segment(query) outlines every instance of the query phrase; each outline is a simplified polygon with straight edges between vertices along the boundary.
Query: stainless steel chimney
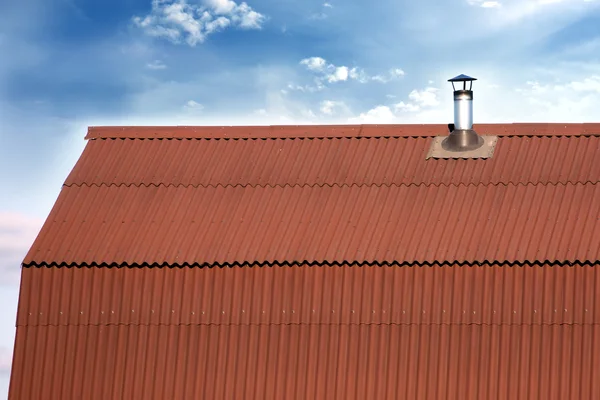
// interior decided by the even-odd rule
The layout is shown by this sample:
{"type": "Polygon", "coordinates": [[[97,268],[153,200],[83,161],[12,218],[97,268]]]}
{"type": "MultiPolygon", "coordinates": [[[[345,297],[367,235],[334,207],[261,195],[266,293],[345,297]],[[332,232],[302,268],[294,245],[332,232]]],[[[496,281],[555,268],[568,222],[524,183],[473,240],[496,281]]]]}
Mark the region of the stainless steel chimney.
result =
{"type": "Polygon", "coordinates": [[[473,97],[472,84],[476,79],[463,74],[448,80],[452,83],[454,91],[454,123],[449,126],[450,132],[449,136],[442,142],[442,146],[445,150],[455,152],[461,152],[474,150],[480,148],[484,143],[484,139],[473,130],[473,97]],[[456,88],[454,83],[462,83],[464,88],[456,88]],[[470,85],[467,90],[467,83],[470,85]]]}

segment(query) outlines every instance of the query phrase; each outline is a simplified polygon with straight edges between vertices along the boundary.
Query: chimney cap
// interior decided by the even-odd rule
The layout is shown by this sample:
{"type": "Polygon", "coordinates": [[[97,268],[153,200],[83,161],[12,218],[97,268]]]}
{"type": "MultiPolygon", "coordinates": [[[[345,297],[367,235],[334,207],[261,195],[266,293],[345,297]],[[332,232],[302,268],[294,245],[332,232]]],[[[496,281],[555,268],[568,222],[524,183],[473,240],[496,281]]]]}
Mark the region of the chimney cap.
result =
{"type": "Polygon", "coordinates": [[[474,78],[468,76],[464,74],[460,74],[460,75],[448,80],[448,82],[461,82],[474,81],[478,79],[474,78]]]}

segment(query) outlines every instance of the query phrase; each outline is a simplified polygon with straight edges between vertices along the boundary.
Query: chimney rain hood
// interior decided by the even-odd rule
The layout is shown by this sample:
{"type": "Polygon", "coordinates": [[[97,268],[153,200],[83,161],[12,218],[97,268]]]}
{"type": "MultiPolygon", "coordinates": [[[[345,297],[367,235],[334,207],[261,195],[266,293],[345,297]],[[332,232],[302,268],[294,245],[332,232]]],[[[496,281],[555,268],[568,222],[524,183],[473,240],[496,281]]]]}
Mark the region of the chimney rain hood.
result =
{"type": "Polygon", "coordinates": [[[434,139],[426,158],[491,158],[497,141],[497,136],[481,136],[474,131],[473,126],[473,90],[472,92],[473,81],[478,79],[462,74],[448,80],[452,84],[454,92],[454,123],[448,125],[449,129],[449,135],[445,136],[439,136],[434,139]]]}

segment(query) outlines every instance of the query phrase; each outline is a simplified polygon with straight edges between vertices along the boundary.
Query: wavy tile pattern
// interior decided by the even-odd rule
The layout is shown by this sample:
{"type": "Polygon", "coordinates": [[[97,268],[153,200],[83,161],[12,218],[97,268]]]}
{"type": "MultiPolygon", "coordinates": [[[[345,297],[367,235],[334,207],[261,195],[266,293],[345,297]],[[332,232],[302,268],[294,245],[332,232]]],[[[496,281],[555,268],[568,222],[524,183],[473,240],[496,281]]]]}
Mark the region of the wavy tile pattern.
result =
{"type": "Polygon", "coordinates": [[[111,139],[90,141],[81,158],[67,179],[65,185],[145,185],[205,186],[228,185],[256,186],[393,185],[527,184],[598,183],[600,177],[600,136],[562,137],[500,137],[493,158],[488,160],[424,160],[431,143],[431,138],[382,138],[376,139],[354,138],[327,139],[211,140],[145,140],[111,139]]]}
{"type": "Polygon", "coordinates": [[[171,325],[342,324],[481,324],[485,325],[576,324],[600,324],[600,270],[596,266],[576,264],[572,266],[489,264],[473,266],[412,266],[364,264],[311,266],[304,264],[292,266],[255,264],[246,267],[202,268],[197,267],[169,268],[30,267],[23,270],[22,297],[17,322],[17,326],[100,325],[171,325]]]}
{"type": "Polygon", "coordinates": [[[24,303],[20,313],[45,309],[52,315],[22,320],[17,329],[16,353],[11,386],[11,399],[183,399],[194,398],[219,399],[513,399],[591,399],[600,398],[600,373],[596,367],[600,362],[598,312],[599,275],[593,266],[564,267],[548,265],[516,267],[397,267],[361,266],[329,267],[175,268],[49,268],[25,268],[24,294],[35,302],[24,303]],[[186,321],[189,310],[204,304],[210,313],[224,311],[226,316],[208,323],[186,321]],[[100,312],[108,297],[119,314],[113,322],[103,322],[100,312]],[[298,322],[285,322],[279,311],[298,305],[298,322]],[[410,314],[408,323],[394,323],[393,314],[405,308],[410,314]],[[53,317],[75,322],[49,325],[53,317]],[[472,310],[482,312],[480,324],[470,315],[472,310]],[[250,323],[261,318],[260,307],[266,308],[265,322],[250,323]],[[312,317],[312,307],[318,309],[318,317],[312,317]],[[153,318],[148,307],[157,307],[153,318]],[[443,315],[443,308],[448,309],[448,320],[443,315]],[[126,325],[115,320],[130,320],[126,325]],[[238,312],[247,305],[247,313],[238,312]]]}
{"type": "Polygon", "coordinates": [[[496,186],[396,186],[308,187],[209,187],[205,188],[165,187],[88,186],[63,188],[56,205],[26,258],[25,264],[162,264],[219,264],[253,262],[401,262],[413,263],[498,261],[502,262],[551,261],[568,262],[600,259],[600,185],[578,184],[574,185],[496,186]]]}

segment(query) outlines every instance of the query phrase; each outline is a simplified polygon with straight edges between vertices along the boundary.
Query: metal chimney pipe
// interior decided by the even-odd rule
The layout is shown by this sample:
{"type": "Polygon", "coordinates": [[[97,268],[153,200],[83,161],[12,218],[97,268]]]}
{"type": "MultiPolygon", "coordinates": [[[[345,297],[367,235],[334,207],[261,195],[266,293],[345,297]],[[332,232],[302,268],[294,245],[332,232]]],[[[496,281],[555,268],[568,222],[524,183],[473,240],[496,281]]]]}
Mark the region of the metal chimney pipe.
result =
{"type": "Polygon", "coordinates": [[[473,98],[472,83],[477,78],[472,78],[463,74],[449,80],[452,83],[454,91],[454,126],[450,128],[450,135],[442,142],[442,146],[445,150],[455,152],[461,152],[474,150],[480,147],[484,144],[484,139],[473,130],[473,98]],[[464,87],[457,89],[454,83],[462,83],[464,87]],[[469,82],[469,88],[466,87],[469,82]]]}
{"type": "Polygon", "coordinates": [[[470,130],[473,126],[473,92],[470,90],[456,90],[454,93],[454,128],[460,130],[470,130]]]}

